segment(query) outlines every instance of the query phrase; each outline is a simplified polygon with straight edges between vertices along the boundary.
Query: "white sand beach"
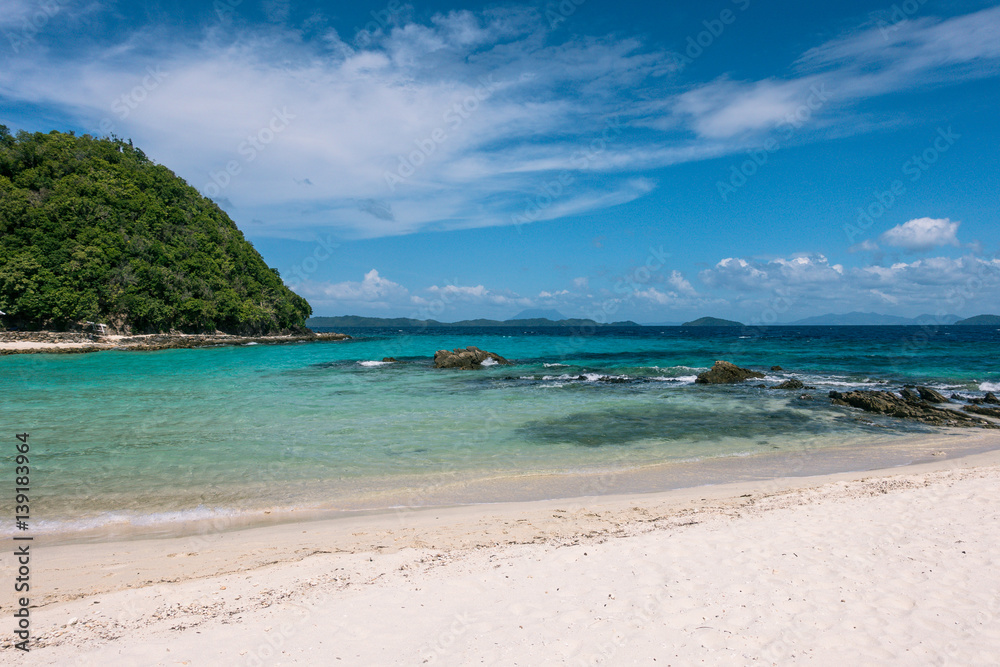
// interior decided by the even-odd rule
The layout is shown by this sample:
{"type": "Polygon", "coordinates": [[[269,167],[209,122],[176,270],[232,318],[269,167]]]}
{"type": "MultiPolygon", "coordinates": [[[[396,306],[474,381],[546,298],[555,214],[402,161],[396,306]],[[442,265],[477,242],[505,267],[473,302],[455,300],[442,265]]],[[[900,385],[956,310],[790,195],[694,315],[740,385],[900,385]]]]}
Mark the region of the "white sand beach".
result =
{"type": "MultiPolygon", "coordinates": [[[[30,653],[16,655],[7,636],[0,658],[6,664],[49,665],[392,665],[539,664],[994,665],[1000,650],[1000,450],[989,453],[890,470],[703,487],[653,494],[416,510],[175,538],[33,547],[32,628],[36,643],[30,653]]],[[[3,560],[3,577],[14,576],[10,558],[3,560]]],[[[2,613],[10,618],[9,594],[2,613]]]]}

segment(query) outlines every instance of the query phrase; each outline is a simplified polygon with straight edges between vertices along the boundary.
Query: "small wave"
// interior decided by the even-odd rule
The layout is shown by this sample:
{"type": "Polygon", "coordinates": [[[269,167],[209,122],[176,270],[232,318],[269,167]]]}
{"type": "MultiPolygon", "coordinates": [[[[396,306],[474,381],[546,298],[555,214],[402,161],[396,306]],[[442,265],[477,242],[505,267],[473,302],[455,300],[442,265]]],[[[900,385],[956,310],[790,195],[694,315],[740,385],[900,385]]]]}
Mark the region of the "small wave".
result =
{"type": "Polygon", "coordinates": [[[250,346],[259,345],[259,343],[257,342],[252,342],[254,341],[244,344],[244,346],[250,346]]]}
{"type": "Polygon", "coordinates": [[[213,508],[200,506],[192,509],[156,512],[146,514],[130,511],[107,512],[95,517],[76,519],[57,519],[39,520],[32,524],[32,530],[44,534],[73,533],[115,527],[152,527],[171,524],[181,524],[193,521],[215,521],[219,528],[228,527],[233,521],[250,512],[231,509],[213,508]]]}
{"type": "Polygon", "coordinates": [[[569,366],[567,364],[557,363],[544,363],[545,368],[560,367],[565,367],[569,366]]]}
{"type": "Polygon", "coordinates": [[[393,362],[390,362],[371,360],[366,361],[357,361],[358,365],[365,367],[377,367],[389,364],[393,362]]]}
{"type": "Polygon", "coordinates": [[[992,382],[984,382],[979,385],[979,390],[987,392],[995,392],[1000,391],[1000,383],[992,382]]]}
{"type": "Polygon", "coordinates": [[[482,361],[480,365],[485,367],[494,366],[498,364],[496,360],[491,358],[487,358],[482,361]]]}
{"type": "Polygon", "coordinates": [[[671,382],[679,384],[694,384],[698,376],[694,375],[689,375],[687,376],[679,376],[675,377],[661,376],[655,376],[650,378],[650,380],[664,382],[671,382]]]}

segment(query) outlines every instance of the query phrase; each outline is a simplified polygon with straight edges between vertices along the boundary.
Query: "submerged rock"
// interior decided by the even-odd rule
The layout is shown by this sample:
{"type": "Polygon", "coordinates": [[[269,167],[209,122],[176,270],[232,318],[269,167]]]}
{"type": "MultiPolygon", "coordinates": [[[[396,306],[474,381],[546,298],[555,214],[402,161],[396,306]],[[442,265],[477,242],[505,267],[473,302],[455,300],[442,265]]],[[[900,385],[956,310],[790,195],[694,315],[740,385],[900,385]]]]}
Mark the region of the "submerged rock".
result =
{"type": "Polygon", "coordinates": [[[946,403],[951,402],[944,396],[935,390],[921,386],[917,386],[916,389],[921,399],[931,403],[946,403]]]}
{"type": "Polygon", "coordinates": [[[484,366],[497,365],[513,365],[512,363],[499,355],[491,352],[484,351],[474,346],[469,346],[463,350],[459,348],[452,351],[442,350],[437,351],[434,356],[434,364],[436,368],[480,369],[484,366]]]}
{"type": "Polygon", "coordinates": [[[773,387],[775,389],[796,390],[805,388],[805,385],[800,380],[792,378],[794,379],[789,379],[773,387]]]}
{"type": "Polygon", "coordinates": [[[931,425],[994,428],[1000,428],[1000,425],[956,411],[935,407],[926,402],[907,400],[890,392],[867,390],[857,390],[843,393],[832,390],[829,395],[834,404],[858,408],[877,414],[882,414],[903,419],[909,419],[931,425]]]}
{"type": "Polygon", "coordinates": [[[775,366],[771,366],[770,369],[772,371],[781,371],[784,369],[779,365],[773,365],[775,366]]]}
{"type": "Polygon", "coordinates": [[[384,357],[381,362],[392,363],[397,363],[397,359],[396,359],[392,357],[384,357]]]}
{"type": "Polygon", "coordinates": [[[751,378],[764,378],[765,374],[736,366],[730,362],[718,360],[710,370],[698,375],[696,379],[696,383],[703,384],[721,384],[738,383],[751,378]]]}

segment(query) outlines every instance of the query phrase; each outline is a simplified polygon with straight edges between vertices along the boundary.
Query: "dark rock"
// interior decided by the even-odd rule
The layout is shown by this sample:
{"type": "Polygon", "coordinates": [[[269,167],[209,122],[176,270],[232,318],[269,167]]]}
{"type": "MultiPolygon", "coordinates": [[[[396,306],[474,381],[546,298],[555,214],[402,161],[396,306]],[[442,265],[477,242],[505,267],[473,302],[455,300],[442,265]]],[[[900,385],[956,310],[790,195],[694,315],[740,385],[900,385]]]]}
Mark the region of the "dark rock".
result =
{"type": "Polygon", "coordinates": [[[932,389],[921,386],[917,386],[916,389],[921,399],[931,403],[948,403],[950,401],[940,393],[932,389]]]}
{"type": "Polygon", "coordinates": [[[598,381],[608,383],[620,384],[629,382],[629,378],[623,377],[602,376],[598,378],[598,381]]]}
{"type": "Polygon", "coordinates": [[[991,392],[987,392],[982,400],[984,403],[995,404],[1000,404],[1000,399],[995,395],[991,392]]]}
{"type": "Polygon", "coordinates": [[[903,398],[908,401],[915,402],[919,402],[922,400],[920,394],[915,391],[909,387],[904,387],[900,392],[903,398]]]}
{"type": "Polygon", "coordinates": [[[382,360],[383,362],[396,363],[397,361],[398,360],[392,357],[384,357],[382,360]]]}
{"type": "Polygon", "coordinates": [[[909,419],[936,426],[950,426],[1000,428],[1000,425],[956,411],[934,407],[926,403],[908,401],[889,392],[866,390],[843,392],[831,391],[829,395],[834,404],[858,408],[877,414],[882,414],[902,419],[909,419]]]}
{"type": "Polygon", "coordinates": [[[807,394],[803,394],[799,396],[800,401],[801,400],[814,400],[814,396],[807,394]]]}
{"type": "Polygon", "coordinates": [[[778,365],[773,365],[775,366],[771,366],[770,369],[772,371],[782,371],[783,369],[782,367],[778,365]]]}
{"type": "Polygon", "coordinates": [[[463,350],[459,348],[452,351],[442,350],[437,351],[434,356],[434,364],[436,368],[478,369],[483,367],[483,363],[489,359],[500,365],[513,365],[509,361],[494,353],[481,350],[474,346],[469,346],[463,350]]]}
{"type": "Polygon", "coordinates": [[[967,412],[988,416],[996,418],[1000,418],[1000,408],[992,408],[975,405],[971,405],[961,408],[967,412]]]}
{"type": "Polygon", "coordinates": [[[955,401],[960,401],[965,400],[965,398],[957,393],[953,393],[950,398],[955,401]]]}
{"type": "Polygon", "coordinates": [[[769,387],[765,384],[762,383],[754,386],[757,388],[767,388],[769,387]]]}
{"type": "Polygon", "coordinates": [[[772,387],[775,389],[780,389],[793,390],[804,389],[805,385],[800,380],[792,378],[772,387]]]}
{"type": "Polygon", "coordinates": [[[761,373],[739,367],[729,362],[719,360],[715,362],[713,368],[697,376],[696,383],[703,384],[721,384],[738,383],[750,378],[762,378],[766,376],[761,373]]]}

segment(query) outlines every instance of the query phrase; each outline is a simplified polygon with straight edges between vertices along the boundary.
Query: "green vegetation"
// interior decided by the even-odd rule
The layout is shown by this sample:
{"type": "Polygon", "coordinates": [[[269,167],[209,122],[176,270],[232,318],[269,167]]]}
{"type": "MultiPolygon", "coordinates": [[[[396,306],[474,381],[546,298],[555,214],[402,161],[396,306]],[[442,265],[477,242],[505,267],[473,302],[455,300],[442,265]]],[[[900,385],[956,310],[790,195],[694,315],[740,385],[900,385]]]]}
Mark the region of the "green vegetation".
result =
{"type": "Polygon", "coordinates": [[[692,321],[684,323],[680,326],[711,327],[740,327],[744,326],[742,323],[713,317],[703,317],[692,321]]]}
{"type": "Polygon", "coordinates": [[[301,328],[312,310],[306,300],[290,291],[223,211],[163,166],[154,164],[139,149],[117,138],[103,139],[56,132],[11,135],[7,127],[0,125],[0,309],[8,314],[1,319],[6,325],[27,329],[66,329],[82,321],[106,322],[116,331],[159,332],[170,330],[259,334],[301,328]]]}
{"type": "Polygon", "coordinates": [[[987,325],[991,326],[1000,325],[1000,315],[983,314],[958,321],[954,324],[961,325],[976,325],[980,326],[987,325]]]}

